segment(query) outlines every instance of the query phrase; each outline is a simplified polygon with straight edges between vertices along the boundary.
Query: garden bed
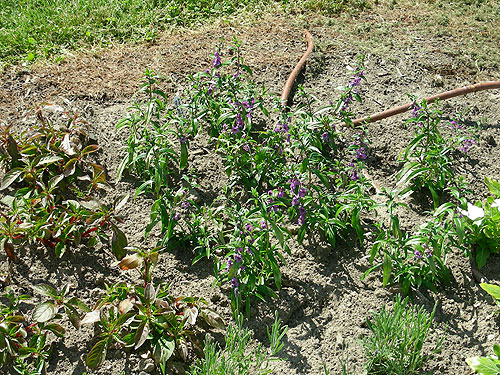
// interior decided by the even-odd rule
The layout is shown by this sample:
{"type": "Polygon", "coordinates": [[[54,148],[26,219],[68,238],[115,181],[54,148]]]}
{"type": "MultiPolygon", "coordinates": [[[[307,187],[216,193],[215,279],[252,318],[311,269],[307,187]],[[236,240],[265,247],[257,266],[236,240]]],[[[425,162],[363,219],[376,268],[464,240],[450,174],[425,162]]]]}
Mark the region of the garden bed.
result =
{"type": "MultiPolygon", "coordinates": [[[[115,48],[97,53],[69,58],[59,65],[12,68],[5,73],[1,91],[1,121],[22,129],[24,112],[29,106],[46,101],[77,112],[86,120],[100,150],[92,156],[105,168],[112,189],[99,197],[108,204],[123,192],[133,195],[142,182],[131,173],[118,182],[113,182],[124,156],[123,149],[128,133],[115,131],[116,124],[127,115],[144,70],[150,68],[166,77],[159,84],[170,100],[176,95],[182,96],[188,86],[187,75],[212,68],[212,56],[221,37],[226,37],[220,48],[226,58],[232,35],[240,39],[245,63],[252,68],[254,79],[277,95],[304,48],[302,30],[277,14],[257,24],[207,27],[202,31],[166,36],[153,45],[115,48]]],[[[254,332],[256,339],[266,342],[266,326],[273,322],[275,309],[284,324],[289,326],[281,361],[274,363],[273,374],[321,374],[324,365],[334,373],[340,373],[341,360],[347,352],[352,373],[361,373],[365,359],[359,340],[369,334],[365,319],[384,305],[391,305],[400,285],[382,286],[382,274],[379,269],[360,280],[370,266],[368,255],[377,234],[375,224],[387,220],[387,215],[379,208],[361,215],[361,221],[366,237],[362,246],[353,234],[338,240],[334,249],[325,239],[307,236],[301,246],[292,235],[289,240],[290,254],[283,252],[286,264],[281,266],[282,280],[278,298],[252,302],[246,323],[254,332]]],[[[500,79],[498,61],[484,59],[480,67],[465,47],[461,55],[449,52],[462,48],[461,36],[435,33],[424,39],[418,33],[422,23],[415,24],[412,14],[401,20],[402,11],[389,13],[382,24],[373,13],[363,14],[357,21],[343,20],[356,34],[347,34],[334,22],[315,20],[309,25],[317,46],[301,79],[304,87],[318,98],[316,108],[338,98],[343,93],[337,88],[350,82],[358,55],[365,54],[364,80],[359,87],[362,104],[353,104],[352,110],[360,117],[408,102],[407,93],[420,98],[480,81],[500,79]],[[362,27],[373,30],[368,36],[362,27]]],[[[475,263],[459,252],[449,252],[447,264],[452,274],[449,286],[437,286],[437,292],[422,289],[412,293],[413,303],[431,311],[436,302],[435,327],[431,340],[446,334],[442,349],[424,368],[436,374],[454,374],[469,371],[464,358],[491,354],[492,345],[499,342],[499,329],[492,300],[480,287],[472,272],[475,263]]],[[[30,285],[47,282],[59,288],[70,282],[76,287],[72,292],[91,307],[103,293],[105,283],[121,281],[136,282],[134,271],[121,271],[115,264],[108,245],[93,248],[81,247],[68,250],[60,260],[49,247],[18,248],[19,263],[2,262],[2,272],[10,275],[10,283],[20,292],[33,295],[30,285]]],[[[484,177],[498,179],[500,168],[497,158],[500,139],[500,92],[493,90],[452,99],[441,104],[443,123],[450,123],[458,111],[463,113],[464,127],[479,122],[478,142],[465,153],[452,154],[457,171],[469,182],[468,201],[483,200],[488,195],[484,177]]],[[[204,257],[192,266],[194,252],[188,245],[161,253],[154,277],[159,281],[170,282],[172,294],[203,297],[227,322],[232,321],[229,282],[214,287],[213,263],[204,257]]],[[[399,168],[398,155],[413,137],[411,125],[405,124],[411,112],[366,126],[367,157],[364,163],[371,185],[368,193],[377,203],[383,200],[374,187],[394,189],[399,168]]],[[[219,196],[228,182],[223,160],[206,135],[189,138],[188,166],[198,178],[199,188],[189,192],[188,199],[200,205],[219,196]]],[[[86,372],[85,357],[96,342],[93,330],[87,327],[77,331],[66,323],[67,335],[56,344],[48,366],[49,373],[68,374],[86,372]]],[[[119,227],[127,236],[129,245],[152,249],[161,236],[158,226],[145,241],[144,228],[148,225],[153,196],[143,194],[128,202],[121,213],[125,221],[119,227]]],[[[139,374],[145,361],[140,354],[111,348],[97,374],[139,374]]],[[[415,194],[405,200],[409,207],[400,211],[401,229],[413,232],[430,217],[432,199],[415,194]]],[[[497,255],[492,255],[480,272],[492,283],[499,282],[500,261],[497,255]]],[[[181,374],[187,367],[176,357],[168,370],[181,374]]],[[[492,55],[498,55],[500,42],[494,34],[490,43],[492,55]]],[[[28,312],[35,305],[32,300],[22,307],[28,312]]],[[[295,221],[286,227],[294,234],[295,221]]],[[[295,93],[295,105],[304,101],[295,93]]],[[[220,340],[221,330],[211,334],[220,340]]],[[[353,133],[346,127],[345,134],[353,133]]]]}

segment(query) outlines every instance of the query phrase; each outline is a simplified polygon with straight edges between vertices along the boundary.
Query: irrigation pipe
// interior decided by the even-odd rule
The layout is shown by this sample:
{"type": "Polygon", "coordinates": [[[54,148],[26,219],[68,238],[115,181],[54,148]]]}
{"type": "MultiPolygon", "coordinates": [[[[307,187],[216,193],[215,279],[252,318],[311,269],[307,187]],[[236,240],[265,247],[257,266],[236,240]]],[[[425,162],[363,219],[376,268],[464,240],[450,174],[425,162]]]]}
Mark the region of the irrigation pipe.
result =
{"type": "Polygon", "coordinates": [[[313,39],[311,33],[305,29],[306,39],[308,43],[308,47],[305,53],[300,60],[291,73],[283,89],[281,97],[281,101],[282,105],[286,105],[294,82],[297,76],[302,69],[308,57],[313,49],[313,39]]]}
{"type": "MultiPolygon", "coordinates": [[[[495,89],[500,89],[500,81],[488,81],[448,91],[432,96],[425,98],[426,103],[431,103],[440,100],[444,100],[474,92],[495,89]]],[[[381,112],[375,114],[364,118],[360,118],[353,120],[353,125],[367,124],[387,118],[404,112],[410,109],[413,103],[400,106],[381,112]]]]}
{"type": "MultiPolygon", "coordinates": [[[[426,103],[431,103],[437,100],[444,100],[474,92],[495,89],[500,89],[500,81],[488,81],[448,91],[432,96],[425,98],[426,103]]],[[[302,69],[308,57],[313,49],[313,39],[311,34],[307,29],[305,32],[308,45],[307,50],[291,73],[283,89],[281,97],[281,104],[286,105],[294,82],[298,74],[302,69]]],[[[358,125],[371,123],[408,111],[411,107],[413,103],[408,104],[392,108],[388,110],[374,114],[370,116],[356,119],[352,122],[354,126],[358,125]]]]}

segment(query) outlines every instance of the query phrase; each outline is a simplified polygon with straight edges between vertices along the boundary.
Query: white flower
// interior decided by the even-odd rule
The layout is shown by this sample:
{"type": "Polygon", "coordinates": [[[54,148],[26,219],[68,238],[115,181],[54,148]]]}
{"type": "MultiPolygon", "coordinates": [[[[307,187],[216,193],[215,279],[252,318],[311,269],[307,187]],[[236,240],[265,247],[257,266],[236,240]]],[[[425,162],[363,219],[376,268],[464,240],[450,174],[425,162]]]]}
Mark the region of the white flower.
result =
{"type": "Polygon", "coordinates": [[[468,202],[467,205],[467,211],[464,210],[459,208],[459,212],[463,215],[474,221],[477,219],[483,218],[484,216],[484,210],[480,207],[475,206],[468,202]]]}
{"type": "Polygon", "coordinates": [[[493,207],[491,208],[496,207],[500,209],[500,197],[499,199],[495,199],[492,204],[491,207],[493,207]]]}

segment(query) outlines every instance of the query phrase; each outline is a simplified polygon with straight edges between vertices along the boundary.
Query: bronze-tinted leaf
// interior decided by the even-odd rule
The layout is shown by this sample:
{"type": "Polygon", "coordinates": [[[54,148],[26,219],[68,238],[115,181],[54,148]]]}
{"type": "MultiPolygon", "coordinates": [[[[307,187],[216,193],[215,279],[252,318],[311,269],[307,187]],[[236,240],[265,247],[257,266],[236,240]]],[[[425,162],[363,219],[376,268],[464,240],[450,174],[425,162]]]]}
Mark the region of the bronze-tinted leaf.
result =
{"type": "Polygon", "coordinates": [[[133,301],[131,298],[128,298],[120,302],[118,307],[120,314],[124,314],[130,311],[134,306],[133,301]]]}
{"type": "Polygon", "coordinates": [[[117,225],[112,225],[112,229],[113,233],[111,242],[112,246],[112,249],[113,253],[117,259],[119,259],[123,258],[126,254],[125,246],[126,247],[128,243],[128,242],[126,237],[124,233],[115,226],[117,225]]]}
{"type": "Polygon", "coordinates": [[[119,266],[122,270],[128,270],[133,269],[141,265],[143,261],[141,256],[136,253],[125,257],[120,261],[119,266]]]}
{"type": "Polygon", "coordinates": [[[199,314],[201,318],[203,318],[206,322],[206,323],[215,328],[221,329],[225,329],[225,325],[223,320],[221,316],[214,311],[210,309],[206,308],[200,310],[199,314]]]}
{"type": "Polygon", "coordinates": [[[198,310],[197,308],[193,306],[194,307],[186,307],[184,310],[184,317],[187,323],[191,325],[195,325],[198,315],[198,310]]]}
{"type": "Polygon", "coordinates": [[[8,258],[14,262],[17,262],[18,260],[18,259],[14,251],[14,245],[9,242],[5,242],[3,246],[4,248],[4,250],[8,258]]]}
{"type": "Polygon", "coordinates": [[[7,141],[7,151],[11,157],[14,161],[17,161],[19,158],[18,146],[14,138],[10,135],[9,134],[7,141]]]}
{"type": "Polygon", "coordinates": [[[80,323],[82,325],[92,324],[99,321],[100,319],[100,310],[95,310],[86,314],[83,318],[80,323]]]}
{"type": "Polygon", "coordinates": [[[33,319],[41,323],[46,322],[54,318],[58,311],[58,307],[54,304],[50,302],[46,302],[37,306],[34,310],[33,315],[33,319]]]}
{"type": "Polygon", "coordinates": [[[139,326],[137,330],[134,338],[135,348],[136,350],[143,345],[147,338],[149,333],[149,325],[147,320],[144,320],[139,326]]]}
{"type": "Polygon", "coordinates": [[[147,304],[150,305],[153,303],[154,303],[156,296],[156,291],[152,283],[148,283],[144,289],[144,297],[146,301],[147,304]]]}

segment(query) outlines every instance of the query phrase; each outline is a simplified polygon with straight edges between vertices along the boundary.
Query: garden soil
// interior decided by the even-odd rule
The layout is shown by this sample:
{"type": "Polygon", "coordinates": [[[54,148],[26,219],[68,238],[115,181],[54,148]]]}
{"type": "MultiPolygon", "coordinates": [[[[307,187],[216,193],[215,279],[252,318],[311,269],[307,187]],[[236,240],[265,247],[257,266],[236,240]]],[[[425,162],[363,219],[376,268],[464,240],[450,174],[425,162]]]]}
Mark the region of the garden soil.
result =
{"type": "MultiPolygon", "coordinates": [[[[162,88],[171,96],[181,94],[186,87],[188,75],[209,68],[210,56],[219,45],[226,54],[233,36],[240,38],[246,63],[253,69],[255,80],[279,95],[288,75],[305,50],[303,28],[307,26],[314,36],[315,48],[300,79],[305,88],[324,104],[339,97],[338,87],[347,84],[358,54],[365,54],[365,80],[360,88],[364,103],[355,108],[361,117],[409,102],[407,93],[422,97],[485,80],[500,80],[498,60],[500,41],[496,36],[486,35],[478,41],[478,49],[489,49],[491,56],[479,61],[478,55],[469,55],[466,42],[474,30],[439,33],[414,9],[392,9],[381,15],[369,10],[355,17],[345,15],[333,19],[311,18],[299,14],[291,20],[278,12],[264,16],[257,22],[233,21],[200,27],[198,31],[180,31],[163,35],[153,44],[124,45],[67,56],[61,63],[9,67],[0,78],[0,122],[21,127],[29,109],[40,103],[57,104],[76,111],[85,119],[100,148],[98,159],[106,168],[112,189],[103,199],[107,201],[124,192],[134,192],[138,185],[131,177],[120,183],[113,183],[119,163],[126,134],[115,132],[115,124],[125,116],[140,85],[139,80],[147,67],[163,75],[162,88]]],[[[367,254],[374,235],[369,235],[363,247],[354,241],[343,242],[334,249],[308,238],[303,247],[295,245],[283,268],[283,286],[278,299],[255,303],[246,325],[253,330],[256,341],[267,344],[265,326],[272,322],[275,310],[289,328],[280,357],[283,361],[273,363],[273,374],[324,374],[324,366],[333,374],[340,374],[342,361],[347,356],[350,370],[355,374],[363,374],[364,355],[359,341],[370,333],[365,322],[372,312],[393,304],[397,288],[382,288],[380,273],[375,272],[362,281],[361,277],[369,266],[367,254]]],[[[436,302],[435,327],[426,352],[439,337],[446,336],[442,349],[424,368],[432,374],[471,374],[465,362],[466,357],[491,354],[493,344],[500,343],[500,328],[493,301],[480,287],[472,272],[471,262],[461,254],[451,254],[448,260],[453,275],[451,285],[436,292],[420,291],[413,294],[413,303],[431,311],[436,302]]],[[[32,294],[30,285],[46,281],[58,287],[70,282],[75,286],[74,293],[91,306],[103,294],[105,282],[138,280],[133,272],[120,271],[113,261],[109,247],[103,246],[95,249],[80,248],[57,260],[50,249],[20,250],[20,263],[12,264],[1,254],[1,271],[10,273],[10,282],[23,292],[32,294]]],[[[442,103],[443,116],[451,116],[458,111],[464,112],[466,121],[481,122],[478,145],[456,160],[460,172],[470,182],[471,200],[484,198],[487,193],[483,181],[485,176],[500,178],[500,90],[493,90],[459,97],[442,103]]],[[[201,296],[230,323],[231,317],[226,287],[213,286],[212,263],[203,260],[191,266],[193,253],[185,248],[161,255],[156,274],[157,280],[170,282],[173,295],[201,296]]],[[[52,374],[144,374],[148,360],[137,353],[111,349],[102,367],[93,373],[85,367],[85,357],[96,340],[93,329],[86,327],[79,331],[67,326],[68,334],[56,344],[48,370],[52,374]]],[[[367,126],[368,137],[371,142],[367,170],[374,185],[394,188],[398,154],[411,138],[412,132],[403,125],[408,115],[400,115],[367,126]]],[[[190,164],[196,166],[203,189],[217,193],[226,182],[220,157],[200,139],[191,144],[190,164]]],[[[143,239],[143,228],[148,224],[151,200],[141,196],[128,204],[123,213],[125,219],[122,229],[133,246],[153,246],[156,238],[143,239]]],[[[409,200],[411,211],[403,215],[402,226],[410,231],[427,219],[422,202],[409,200]]],[[[500,283],[500,258],[494,255],[480,272],[491,282],[500,283]]],[[[181,374],[188,368],[181,361],[171,361],[168,373],[181,374]]],[[[373,214],[363,220],[373,223],[384,218],[373,214]]],[[[211,335],[221,341],[222,332],[212,331],[211,335]]]]}

